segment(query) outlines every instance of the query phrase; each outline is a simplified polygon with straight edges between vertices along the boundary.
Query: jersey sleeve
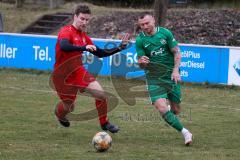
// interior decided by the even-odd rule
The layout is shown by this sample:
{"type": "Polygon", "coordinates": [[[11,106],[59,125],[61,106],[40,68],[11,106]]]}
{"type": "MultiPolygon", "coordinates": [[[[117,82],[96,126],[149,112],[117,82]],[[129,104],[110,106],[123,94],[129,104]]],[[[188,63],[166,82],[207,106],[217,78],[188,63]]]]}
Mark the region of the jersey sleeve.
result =
{"type": "Polygon", "coordinates": [[[146,55],[144,50],[142,41],[140,37],[137,37],[136,40],[136,48],[137,54],[139,57],[144,56],[146,55]]]}
{"type": "Polygon", "coordinates": [[[171,31],[167,29],[166,28],[166,32],[164,33],[166,33],[168,45],[170,49],[171,49],[178,45],[178,43],[174,37],[171,31]]]}

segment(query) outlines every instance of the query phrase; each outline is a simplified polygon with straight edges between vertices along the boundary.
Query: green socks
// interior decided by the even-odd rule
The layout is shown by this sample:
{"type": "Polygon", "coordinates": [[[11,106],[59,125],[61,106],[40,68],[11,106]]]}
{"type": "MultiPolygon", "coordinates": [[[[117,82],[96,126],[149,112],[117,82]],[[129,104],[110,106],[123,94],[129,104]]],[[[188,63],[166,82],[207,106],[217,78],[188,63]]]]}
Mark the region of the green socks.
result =
{"type": "Polygon", "coordinates": [[[167,111],[163,116],[163,119],[170,125],[174,128],[179,131],[182,131],[183,127],[183,126],[179,120],[171,111],[167,111]]]}

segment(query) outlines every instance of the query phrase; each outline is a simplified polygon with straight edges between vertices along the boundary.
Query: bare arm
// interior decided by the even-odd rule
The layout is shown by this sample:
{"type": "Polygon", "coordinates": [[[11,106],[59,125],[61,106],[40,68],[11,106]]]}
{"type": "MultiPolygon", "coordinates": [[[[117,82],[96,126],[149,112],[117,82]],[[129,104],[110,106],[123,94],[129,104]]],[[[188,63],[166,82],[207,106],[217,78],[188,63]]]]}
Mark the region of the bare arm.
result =
{"type": "Polygon", "coordinates": [[[179,74],[179,69],[181,62],[181,54],[179,46],[175,46],[175,47],[171,49],[171,50],[174,55],[174,66],[171,79],[175,81],[175,83],[176,83],[181,80],[180,73],[179,74]]]}

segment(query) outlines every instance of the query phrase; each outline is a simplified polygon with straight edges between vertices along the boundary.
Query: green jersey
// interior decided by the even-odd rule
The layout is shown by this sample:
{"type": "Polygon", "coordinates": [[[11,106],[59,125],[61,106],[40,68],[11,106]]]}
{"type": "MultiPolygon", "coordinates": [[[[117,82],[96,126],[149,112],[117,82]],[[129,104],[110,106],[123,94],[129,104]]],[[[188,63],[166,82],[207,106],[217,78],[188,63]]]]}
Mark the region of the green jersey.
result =
{"type": "Polygon", "coordinates": [[[149,57],[150,63],[152,67],[152,73],[150,68],[148,71],[150,71],[150,74],[147,74],[147,78],[152,80],[157,78],[157,79],[161,77],[161,78],[169,80],[171,78],[171,74],[174,66],[174,56],[172,52],[171,53],[171,49],[175,47],[178,43],[174,38],[172,33],[168,29],[161,27],[156,27],[156,32],[155,34],[150,36],[145,34],[146,33],[142,32],[137,36],[136,41],[136,50],[139,57],[144,56],[145,56],[149,57]]]}
{"type": "Polygon", "coordinates": [[[168,29],[160,27],[156,27],[156,33],[150,36],[145,34],[144,32],[141,32],[136,39],[136,50],[139,57],[144,56],[149,57],[150,63],[145,70],[146,75],[149,94],[152,102],[153,103],[160,98],[166,98],[173,102],[177,103],[181,103],[181,94],[180,83],[176,84],[171,78],[172,71],[174,67],[174,56],[171,49],[177,46],[178,42],[174,38],[172,33],[168,29]]]}

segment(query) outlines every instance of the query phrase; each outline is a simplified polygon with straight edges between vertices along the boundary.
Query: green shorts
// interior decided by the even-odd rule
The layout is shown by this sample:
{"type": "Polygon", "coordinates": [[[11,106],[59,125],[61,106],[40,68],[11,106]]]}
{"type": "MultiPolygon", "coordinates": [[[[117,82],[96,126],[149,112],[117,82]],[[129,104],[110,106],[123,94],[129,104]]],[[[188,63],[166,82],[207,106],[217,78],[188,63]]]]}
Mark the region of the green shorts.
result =
{"type": "Polygon", "coordinates": [[[181,103],[181,87],[179,83],[177,84],[173,83],[169,83],[159,82],[157,84],[155,83],[149,83],[148,81],[148,90],[151,101],[153,104],[157,99],[161,98],[165,98],[172,102],[179,103],[177,104],[181,103]]]}

